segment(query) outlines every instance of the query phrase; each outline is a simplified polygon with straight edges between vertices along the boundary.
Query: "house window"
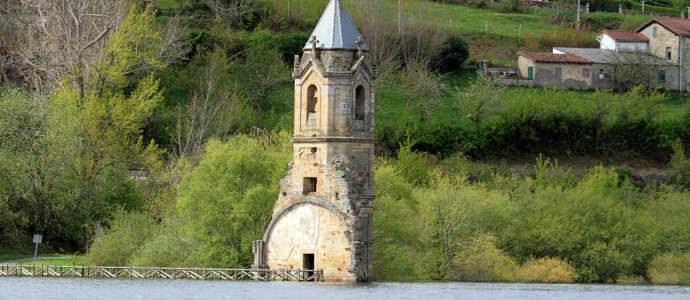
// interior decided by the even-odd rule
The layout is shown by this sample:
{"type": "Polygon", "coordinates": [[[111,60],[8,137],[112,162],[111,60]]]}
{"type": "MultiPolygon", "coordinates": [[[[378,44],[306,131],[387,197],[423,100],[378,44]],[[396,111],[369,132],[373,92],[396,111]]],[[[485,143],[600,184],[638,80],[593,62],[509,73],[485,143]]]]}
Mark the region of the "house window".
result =
{"type": "Polygon", "coordinates": [[[657,37],[657,28],[655,25],[653,28],[653,37],[657,37]]]}
{"type": "Polygon", "coordinates": [[[309,119],[311,114],[312,114],[316,113],[316,109],[318,100],[317,94],[317,89],[315,85],[310,85],[308,89],[307,96],[307,119],[309,119]]]}
{"type": "Polygon", "coordinates": [[[307,195],[311,193],[315,193],[317,190],[316,191],[317,183],[317,178],[309,177],[305,177],[303,181],[303,195],[307,195]]]}
{"type": "Polygon", "coordinates": [[[355,107],[355,120],[364,120],[365,112],[365,88],[361,85],[356,88],[355,107]]]}
{"type": "Polygon", "coordinates": [[[666,58],[667,60],[671,60],[672,58],[672,48],[670,47],[666,47],[666,58]]]}
{"type": "Polygon", "coordinates": [[[661,84],[665,84],[666,82],[666,75],[665,70],[660,70],[658,74],[658,83],[661,84]]]}
{"type": "Polygon", "coordinates": [[[582,73],[584,75],[581,75],[585,78],[589,78],[590,76],[590,69],[583,68],[582,73]]]}
{"type": "Polygon", "coordinates": [[[611,79],[611,75],[609,75],[605,69],[600,69],[599,78],[600,79],[611,79]]]}

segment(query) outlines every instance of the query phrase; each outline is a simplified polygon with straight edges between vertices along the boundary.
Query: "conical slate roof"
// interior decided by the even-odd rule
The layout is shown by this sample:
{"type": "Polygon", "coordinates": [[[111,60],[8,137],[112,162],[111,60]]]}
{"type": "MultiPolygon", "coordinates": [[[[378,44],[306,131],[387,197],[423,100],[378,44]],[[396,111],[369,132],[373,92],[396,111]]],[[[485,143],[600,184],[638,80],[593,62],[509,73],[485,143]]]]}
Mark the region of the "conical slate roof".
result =
{"type": "MultiPolygon", "coordinates": [[[[316,27],[310,36],[310,42],[312,36],[316,36],[316,40],[320,41],[316,44],[316,48],[331,49],[335,48],[348,49],[359,49],[356,43],[361,35],[357,29],[352,19],[341,0],[331,0],[320,19],[316,27]]],[[[304,48],[307,49],[312,49],[312,44],[308,41],[304,48]]],[[[368,49],[366,44],[362,44],[362,49],[368,49]]]]}

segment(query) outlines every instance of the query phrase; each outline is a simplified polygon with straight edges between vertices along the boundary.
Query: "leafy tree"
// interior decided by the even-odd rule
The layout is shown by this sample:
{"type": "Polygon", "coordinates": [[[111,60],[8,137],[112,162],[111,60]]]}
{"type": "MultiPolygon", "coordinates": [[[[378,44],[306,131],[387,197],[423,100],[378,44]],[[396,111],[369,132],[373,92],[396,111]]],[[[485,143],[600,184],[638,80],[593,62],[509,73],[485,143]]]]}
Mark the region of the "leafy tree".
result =
{"type": "Polygon", "coordinates": [[[461,111],[461,113],[476,124],[480,123],[486,114],[490,114],[500,111],[501,99],[507,87],[496,84],[499,78],[485,75],[479,75],[468,87],[462,90],[456,88],[459,94],[460,101],[457,102],[457,106],[461,111]]]}
{"type": "Polygon", "coordinates": [[[427,278],[426,269],[417,257],[426,253],[420,242],[419,235],[413,224],[417,214],[418,205],[416,200],[413,196],[412,186],[389,163],[377,167],[375,174],[377,183],[375,189],[377,196],[375,205],[374,232],[374,242],[373,246],[374,256],[374,269],[375,277],[381,279],[395,279],[410,278],[423,279],[427,278]]]}
{"type": "Polygon", "coordinates": [[[612,52],[609,56],[610,64],[613,70],[613,78],[617,83],[619,89],[625,89],[630,86],[643,86],[647,89],[651,89],[659,84],[658,77],[660,69],[669,72],[675,68],[675,67],[666,64],[646,51],[639,49],[629,51],[622,51],[612,52]]]}
{"type": "Polygon", "coordinates": [[[449,276],[449,267],[460,252],[471,244],[474,237],[478,234],[496,227],[507,224],[514,211],[514,207],[507,196],[480,185],[475,186],[468,184],[464,178],[456,174],[443,174],[435,171],[433,183],[425,188],[419,188],[415,190],[415,198],[419,199],[421,209],[417,227],[420,232],[422,241],[427,248],[432,249],[436,257],[434,273],[441,278],[449,276]]]}
{"type": "Polygon", "coordinates": [[[680,140],[677,140],[672,143],[674,153],[671,159],[670,164],[671,169],[669,176],[669,181],[672,183],[687,189],[690,189],[690,160],[685,155],[685,148],[683,144],[680,140]]]}
{"type": "Polygon", "coordinates": [[[79,125],[70,117],[77,108],[56,109],[55,105],[42,98],[34,98],[23,92],[10,90],[0,92],[0,201],[0,210],[7,218],[0,223],[6,238],[14,245],[21,248],[24,244],[27,231],[39,232],[46,236],[46,241],[57,246],[75,250],[85,246],[91,233],[89,229],[99,220],[110,214],[114,206],[123,205],[130,209],[137,206],[136,197],[127,181],[115,170],[97,178],[102,179],[86,182],[78,174],[86,168],[80,149],[79,125]]]}
{"type": "Polygon", "coordinates": [[[241,84],[244,89],[247,96],[255,110],[266,109],[271,107],[275,101],[285,101],[276,99],[276,91],[284,84],[290,81],[290,71],[287,66],[280,53],[275,49],[269,48],[265,45],[261,44],[257,44],[246,49],[246,59],[242,62],[234,63],[231,68],[231,72],[235,75],[237,83],[241,84]]]}
{"type": "Polygon", "coordinates": [[[685,8],[689,6],[690,6],[690,0],[670,0],[670,1],[675,7],[680,8],[685,8]]]}
{"type": "Polygon", "coordinates": [[[398,86],[403,89],[407,97],[407,101],[406,108],[410,109],[413,108],[411,105],[419,109],[420,117],[420,121],[425,122],[432,122],[432,112],[442,104],[441,100],[444,95],[441,82],[443,76],[435,72],[431,71],[426,67],[426,63],[422,63],[410,61],[398,74],[397,79],[398,86]],[[412,104],[413,99],[416,100],[416,104],[412,104]]]}
{"type": "Polygon", "coordinates": [[[255,140],[240,135],[225,143],[214,140],[210,141],[199,165],[185,180],[180,186],[180,197],[177,204],[177,214],[185,225],[184,234],[195,250],[187,259],[190,265],[213,267],[248,267],[252,261],[251,242],[261,238],[272,217],[272,209],[279,190],[279,179],[285,175],[285,167],[291,155],[283,153],[269,153],[255,140]]]}
{"type": "Polygon", "coordinates": [[[84,183],[93,186],[98,178],[113,167],[122,170],[128,166],[147,168],[159,164],[160,151],[154,143],[144,144],[141,132],[144,122],[153,112],[163,99],[163,91],[159,90],[160,82],[151,74],[140,73],[163,68],[158,57],[162,49],[159,43],[147,43],[147,41],[158,41],[160,37],[152,24],[154,16],[140,12],[133,4],[128,16],[121,27],[111,35],[105,44],[102,61],[97,67],[99,75],[89,79],[88,84],[75,86],[67,84],[52,97],[56,109],[67,112],[64,116],[70,124],[75,124],[75,131],[81,139],[79,161],[75,171],[84,183]],[[132,80],[138,77],[137,82],[132,80]]]}

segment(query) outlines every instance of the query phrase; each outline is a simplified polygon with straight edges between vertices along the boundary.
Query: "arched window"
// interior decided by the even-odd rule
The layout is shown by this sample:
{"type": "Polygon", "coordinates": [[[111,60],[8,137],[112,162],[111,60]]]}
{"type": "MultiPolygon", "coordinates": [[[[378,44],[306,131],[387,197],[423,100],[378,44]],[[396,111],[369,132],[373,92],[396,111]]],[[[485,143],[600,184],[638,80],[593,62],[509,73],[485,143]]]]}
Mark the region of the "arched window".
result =
{"type": "Polygon", "coordinates": [[[355,107],[355,120],[364,120],[365,112],[365,88],[361,85],[356,88],[355,107]]]}
{"type": "Polygon", "coordinates": [[[307,100],[307,119],[309,119],[310,115],[314,113],[316,113],[316,109],[318,100],[317,93],[317,89],[315,85],[311,85],[308,87],[307,100]]]}

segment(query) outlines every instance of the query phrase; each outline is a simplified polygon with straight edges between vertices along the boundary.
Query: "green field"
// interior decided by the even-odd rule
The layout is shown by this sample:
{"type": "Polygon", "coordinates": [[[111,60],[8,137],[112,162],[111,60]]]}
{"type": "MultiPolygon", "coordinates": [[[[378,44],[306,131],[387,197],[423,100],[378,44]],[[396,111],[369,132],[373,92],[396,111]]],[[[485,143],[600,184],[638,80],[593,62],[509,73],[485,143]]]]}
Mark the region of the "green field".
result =
{"type": "Polygon", "coordinates": [[[161,8],[165,9],[172,8],[178,8],[180,5],[178,0],[157,0],[156,2],[157,8],[161,8]]]}

